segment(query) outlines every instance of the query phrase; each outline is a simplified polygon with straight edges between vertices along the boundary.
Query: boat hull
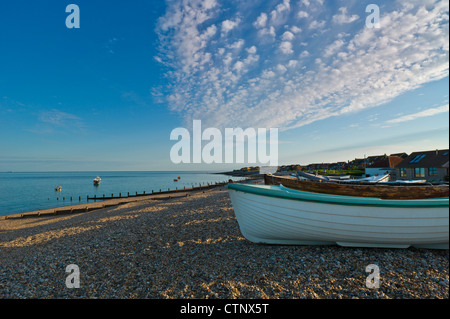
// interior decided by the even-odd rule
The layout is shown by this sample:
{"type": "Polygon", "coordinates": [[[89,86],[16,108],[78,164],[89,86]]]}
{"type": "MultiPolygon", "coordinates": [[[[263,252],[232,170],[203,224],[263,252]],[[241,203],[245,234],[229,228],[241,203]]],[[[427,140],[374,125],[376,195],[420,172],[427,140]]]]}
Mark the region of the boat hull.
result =
{"type": "Polygon", "coordinates": [[[384,199],[415,199],[436,198],[449,197],[449,189],[448,185],[440,186],[434,186],[430,185],[426,186],[418,186],[404,185],[400,186],[388,185],[362,185],[342,184],[330,182],[325,182],[302,180],[286,177],[270,175],[265,175],[264,180],[266,185],[282,185],[294,189],[304,191],[328,194],[363,197],[374,197],[384,199]]]}
{"type": "Polygon", "coordinates": [[[374,206],[366,206],[324,203],[320,202],[295,199],[279,198],[234,189],[229,187],[229,193],[240,229],[244,237],[255,243],[294,245],[336,245],[352,247],[407,248],[411,246],[422,248],[448,249],[449,233],[448,206],[426,208],[374,206]]]}

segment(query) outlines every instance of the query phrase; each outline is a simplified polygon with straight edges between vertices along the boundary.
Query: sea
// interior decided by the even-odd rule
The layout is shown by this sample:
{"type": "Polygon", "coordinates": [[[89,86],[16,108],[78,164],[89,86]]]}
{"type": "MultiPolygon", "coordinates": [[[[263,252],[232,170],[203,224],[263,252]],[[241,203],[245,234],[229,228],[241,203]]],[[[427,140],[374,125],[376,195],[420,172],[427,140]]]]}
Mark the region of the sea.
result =
{"type": "Polygon", "coordinates": [[[225,182],[231,179],[236,181],[244,178],[209,172],[194,172],[190,171],[170,172],[164,171],[112,172],[0,172],[0,216],[71,205],[87,203],[87,196],[110,197],[113,193],[115,197],[120,195],[148,193],[178,189],[210,184],[217,182],[225,182]],[[98,175],[102,182],[98,185],[94,185],[93,180],[98,175]],[[55,191],[55,188],[61,186],[61,191],[55,191]]]}

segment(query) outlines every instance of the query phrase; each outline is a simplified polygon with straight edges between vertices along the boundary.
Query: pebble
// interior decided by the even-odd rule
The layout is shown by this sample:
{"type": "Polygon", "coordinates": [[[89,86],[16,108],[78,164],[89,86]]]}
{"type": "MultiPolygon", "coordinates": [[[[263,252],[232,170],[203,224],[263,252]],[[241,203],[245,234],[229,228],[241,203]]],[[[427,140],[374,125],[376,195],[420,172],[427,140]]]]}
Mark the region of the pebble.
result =
{"type": "Polygon", "coordinates": [[[219,188],[202,192],[192,192],[190,197],[175,198],[165,201],[144,200],[82,214],[0,221],[0,298],[197,298],[294,299],[305,298],[338,299],[449,298],[448,280],[449,276],[448,250],[354,248],[335,246],[291,246],[254,244],[245,239],[240,232],[227,191],[219,188]],[[65,271],[68,264],[77,264],[80,270],[80,289],[68,289],[64,283],[68,275],[65,271]],[[366,267],[371,263],[380,267],[380,288],[366,288],[366,267]]]}

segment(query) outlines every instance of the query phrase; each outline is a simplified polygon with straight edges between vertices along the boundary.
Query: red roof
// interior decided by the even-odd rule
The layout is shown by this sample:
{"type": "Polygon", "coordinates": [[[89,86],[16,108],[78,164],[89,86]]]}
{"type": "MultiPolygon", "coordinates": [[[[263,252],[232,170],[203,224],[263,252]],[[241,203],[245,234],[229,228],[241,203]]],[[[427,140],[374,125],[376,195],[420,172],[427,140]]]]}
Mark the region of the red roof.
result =
{"type": "Polygon", "coordinates": [[[371,165],[368,167],[373,168],[393,168],[401,162],[404,160],[400,157],[396,156],[384,156],[376,161],[371,165]]]}

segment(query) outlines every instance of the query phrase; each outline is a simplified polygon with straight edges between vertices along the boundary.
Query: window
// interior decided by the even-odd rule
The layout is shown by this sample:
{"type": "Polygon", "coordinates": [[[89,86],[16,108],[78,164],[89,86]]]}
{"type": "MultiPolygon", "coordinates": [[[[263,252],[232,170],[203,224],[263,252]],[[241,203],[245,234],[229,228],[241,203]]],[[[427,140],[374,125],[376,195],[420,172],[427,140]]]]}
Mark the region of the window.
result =
{"type": "Polygon", "coordinates": [[[406,177],[407,175],[407,173],[406,168],[400,168],[400,177],[406,177]]]}
{"type": "Polygon", "coordinates": [[[419,154],[421,155],[417,155],[414,159],[409,162],[410,163],[417,163],[421,160],[427,155],[425,154],[419,154]]]}
{"type": "Polygon", "coordinates": [[[422,155],[417,155],[411,160],[410,161],[409,163],[413,163],[422,155]]]}
{"type": "Polygon", "coordinates": [[[433,167],[432,168],[428,168],[428,173],[430,176],[434,176],[437,175],[437,168],[433,167]]]}
{"type": "Polygon", "coordinates": [[[415,175],[414,173],[415,177],[425,177],[425,169],[423,168],[416,168],[414,169],[415,175]]]}

